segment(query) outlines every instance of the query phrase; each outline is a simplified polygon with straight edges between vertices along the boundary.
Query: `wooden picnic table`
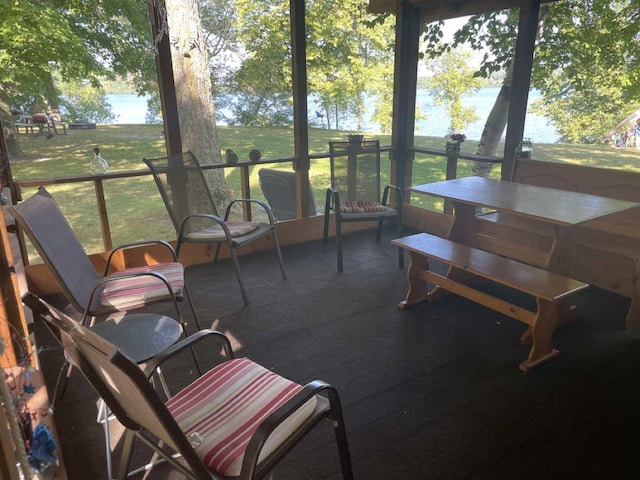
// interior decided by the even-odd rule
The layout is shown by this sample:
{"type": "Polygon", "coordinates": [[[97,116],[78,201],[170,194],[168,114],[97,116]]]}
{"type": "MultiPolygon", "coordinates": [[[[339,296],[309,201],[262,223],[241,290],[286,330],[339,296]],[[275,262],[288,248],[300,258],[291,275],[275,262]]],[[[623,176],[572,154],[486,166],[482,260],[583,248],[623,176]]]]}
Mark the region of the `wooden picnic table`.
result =
{"type": "Polygon", "coordinates": [[[576,225],[620,211],[640,206],[640,203],[479,177],[468,177],[411,187],[412,192],[444,198],[452,203],[456,215],[445,240],[424,233],[391,242],[409,251],[411,260],[407,274],[409,284],[406,297],[399,307],[404,308],[425,301],[435,301],[449,293],[456,293],[529,325],[519,341],[523,344],[533,344],[528,359],[520,363],[520,370],[527,371],[560,354],[552,345],[552,335],[557,326],[577,318],[579,312],[566,301],[570,295],[585,288],[589,285],[569,277],[572,228],[576,225]],[[501,252],[499,240],[490,253],[473,247],[473,239],[478,233],[477,212],[479,206],[549,223],[554,227],[555,237],[543,269],[507,258],[506,252],[501,252]],[[490,280],[521,291],[536,298],[537,312],[532,312],[476,289],[478,279],[490,280]],[[449,265],[449,270],[443,277],[429,270],[429,259],[436,259],[449,265]],[[427,283],[436,284],[427,292],[427,283]]]}

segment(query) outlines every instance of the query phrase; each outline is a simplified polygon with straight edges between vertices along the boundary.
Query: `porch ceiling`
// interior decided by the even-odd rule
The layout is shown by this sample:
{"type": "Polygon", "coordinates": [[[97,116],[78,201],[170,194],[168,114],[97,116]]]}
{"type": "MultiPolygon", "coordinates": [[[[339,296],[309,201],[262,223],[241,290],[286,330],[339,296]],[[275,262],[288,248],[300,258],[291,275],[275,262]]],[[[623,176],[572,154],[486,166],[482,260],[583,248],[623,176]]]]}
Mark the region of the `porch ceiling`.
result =
{"type": "MultiPolygon", "coordinates": [[[[423,23],[430,23],[438,20],[442,20],[506,9],[519,8],[523,0],[409,0],[410,4],[415,7],[421,9],[421,16],[423,23]]],[[[369,12],[374,13],[395,12],[397,5],[397,0],[369,0],[369,12]]]]}

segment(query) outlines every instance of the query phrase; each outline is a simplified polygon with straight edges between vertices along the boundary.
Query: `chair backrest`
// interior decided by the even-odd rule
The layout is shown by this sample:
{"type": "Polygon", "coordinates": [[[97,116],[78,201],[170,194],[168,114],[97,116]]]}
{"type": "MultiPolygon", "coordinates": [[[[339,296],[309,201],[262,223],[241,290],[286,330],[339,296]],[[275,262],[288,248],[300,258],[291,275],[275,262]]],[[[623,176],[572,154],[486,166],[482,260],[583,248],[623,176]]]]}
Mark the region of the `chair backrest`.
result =
{"type": "MultiPolygon", "coordinates": [[[[263,168],[258,171],[261,189],[275,216],[279,221],[292,219],[296,219],[296,193],[295,172],[263,168]]],[[[317,214],[316,206],[312,192],[310,192],[309,199],[309,215],[313,216],[317,214]]]]}
{"type": "Polygon", "coordinates": [[[380,144],[378,139],[358,142],[329,142],[330,151],[331,183],[332,188],[337,189],[342,202],[349,201],[380,201],[381,191],[380,168],[380,144]]]}
{"type": "Polygon", "coordinates": [[[185,436],[156,391],[139,366],[125,355],[114,345],[87,328],[81,325],[51,305],[31,293],[26,293],[22,301],[44,320],[55,331],[59,332],[62,339],[66,336],[71,338],[71,343],[63,342],[67,354],[70,359],[109,407],[111,411],[125,427],[135,431],[146,430],[180,453],[195,471],[207,472],[185,436]]]}
{"type": "MultiPolygon", "coordinates": [[[[218,215],[218,211],[208,184],[196,156],[190,151],[184,152],[163,157],[151,158],[142,158],[152,173],[153,177],[175,229],[178,231],[181,223],[185,217],[195,214],[218,215]]],[[[211,222],[200,221],[196,220],[189,222],[188,229],[185,233],[196,231],[211,225],[211,222]]]]}
{"type": "Polygon", "coordinates": [[[25,232],[38,252],[45,264],[49,267],[60,286],[68,301],[80,312],[84,312],[90,298],[92,290],[101,277],[94,267],[58,205],[51,195],[44,187],[40,187],[36,194],[16,205],[9,207],[9,211],[16,221],[19,227],[25,232]]]}

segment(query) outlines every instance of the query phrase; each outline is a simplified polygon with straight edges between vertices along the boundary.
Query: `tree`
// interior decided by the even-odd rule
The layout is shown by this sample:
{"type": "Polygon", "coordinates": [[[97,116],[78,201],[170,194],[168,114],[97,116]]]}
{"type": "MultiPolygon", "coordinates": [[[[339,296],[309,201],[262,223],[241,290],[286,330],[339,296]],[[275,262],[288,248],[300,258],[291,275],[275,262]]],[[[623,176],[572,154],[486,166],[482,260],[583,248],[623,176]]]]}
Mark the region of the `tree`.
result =
{"type": "Polygon", "coordinates": [[[637,2],[626,0],[610,2],[592,0],[584,2],[559,2],[552,7],[545,22],[544,41],[540,43],[537,54],[537,68],[534,72],[534,84],[543,91],[543,101],[536,105],[537,111],[552,119],[563,140],[572,143],[587,143],[600,142],[609,129],[639,106],[640,88],[640,13],[637,2]]]}
{"type": "Polygon", "coordinates": [[[63,109],[66,110],[67,117],[74,121],[82,122],[105,123],[114,120],[115,116],[111,111],[111,107],[107,101],[103,89],[95,87],[85,82],[75,81],[61,85],[61,90],[69,92],[68,94],[63,94],[61,101],[63,109]]]}
{"type": "MultiPolygon", "coordinates": [[[[308,91],[313,100],[318,102],[329,127],[338,128],[341,120],[348,112],[356,115],[361,129],[367,103],[392,91],[388,76],[393,70],[392,61],[393,19],[372,22],[373,17],[366,13],[366,4],[361,0],[344,0],[337,9],[335,2],[327,0],[308,1],[306,10],[308,91]]],[[[236,0],[237,25],[236,30],[242,58],[231,82],[226,85],[226,92],[238,93],[236,103],[230,105],[234,113],[235,123],[246,125],[290,125],[292,121],[291,94],[291,56],[289,3],[278,0],[263,1],[259,10],[251,0],[236,0]]]]}
{"type": "Polygon", "coordinates": [[[35,0],[0,0],[0,8],[3,13],[0,17],[0,79],[7,105],[27,109],[36,103],[55,112],[59,104],[59,94],[54,84],[54,77],[58,76],[64,81],[85,80],[98,87],[100,77],[130,74],[136,78],[141,88],[155,75],[147,10],[145,2],[131,2],[127,0],[105,0],[99,3],[80,0],[54,0],[46,2],[35,0]]]}
{"type": "Polygon", "coordinates": [[[473,107],[465,107],[462,102],[463,97],[478,90],[482,83],[480,79],[473,76],[475,69],[470,66],[471,53],[458,50],[450,50],[441,56],[438,62],[430,62],[433,74],[428,80],[427,87],[437,104],[441,105],[448,113],[450,120],[449,133],[462,132],[471,123],[477,119],[477,115],[473,107]]]}
{"type": "MultiPolygon", "coordinates": [[[[191,149],[203,164],[221,162],[221,149],[216,127],[215,110],[212,95],[211,78],[209,68],[209,59],[200,18],[197,0],[166,0],[166,24],[162,34],[169,35],[173,73],[178,107],[178,114],[183,150],[191,149]]],[[[216,203],[226,205],[230,200],[230,194],[226,184],[223,170],[211,170],[206,172],[207,179],[216,203]]],[[[198,192],[189,192],[195,198],[198,192]]]]}
{"type": "MultiPolygon", "coordinates": [[[[606,1],[602,0],[568,0],[541,5],[538,40],[532,75],[532,86],[541,90],[542,99],[537,108],[551,119],[565,141],[592,141],[600,138],[616,122],[611,120],[616,114],[621,118],[635,109],[640,88],[640,36],[640,14],[633,0],[606,1]]],[[[455,34],[452,42],[438,49],[436,41],[440,38],[442,23],[435,23],[426,27],[425,38],[428,45],[427,55],[439,55],[444,49],[466,44],[479,51],[485,51],[484,61],[477,74],[487,77],[493,72],[501,71],[508,72],[514,55],[518,10],[471,16],[465,25],[455,34]]],[[[500,125],[506,122],[506,108],[500,108],[500,114],[487,121],[491,137],[481,145],[493,147],[495,137],[501,135],[493,125],[500,125]]],[[[509,85],[505,84],[501,95],[508,93],[509,85]]],[[[496,153],[491,151],[477,152],[489,155],[496,153]]],[[[510,74],[504,77],[509,82],[510,74]]]]}

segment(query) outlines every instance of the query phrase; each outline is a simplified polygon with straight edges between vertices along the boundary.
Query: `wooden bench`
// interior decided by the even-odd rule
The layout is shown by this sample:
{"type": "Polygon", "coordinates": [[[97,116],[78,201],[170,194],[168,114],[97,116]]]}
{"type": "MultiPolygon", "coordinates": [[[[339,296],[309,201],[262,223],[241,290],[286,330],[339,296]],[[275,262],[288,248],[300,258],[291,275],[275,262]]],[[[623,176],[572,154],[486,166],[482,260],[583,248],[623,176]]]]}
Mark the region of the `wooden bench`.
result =
{"type": "Polygon", "coordinates": [[[408,251],[411,259],[407,274],[409,286],[405,300],[398,305],[401,309],[426,301],[434,301],[450,292],[462,296],[524,323],[529,327],[519,340],[523,344],[533,343],[528,358],[519,365],[520,370],[525,372],[557,356],[559,352],[552,347],[552,334],[559,324],[575,319],[575,313],[564,300],[571,294],[587,288],[588,284],[552,273],[542,269],[426,233],[420,233],[392,241],[391,243],[408,251]],[[478,277],[498,283],[535,297],[538,309],[534,312],[474,288],[478,277]],[[450,266],[446,277],[429,270],[429,259],[437,260],[450,266]],[[429,292],[427,283],[435,285],[429,292]]]}
{"type": "MultiPolygon", "coordinates": [[[[631,331],[640,331],[640,208],[617,213],[579,225],[574,228],[572,255],[568,275],[597,287],[631,298],[631,303],[626,320],[626,328],[631,331]]],[[[640,173],[563,163],[548,162],[522,158],[517,158],[512,180],[516,182],[567,190],[640,202],[640,173]]],[[[554,232],[548,223],[534,221],[503,212],[494,212],[478,217],[479,231],[483,233],[481,238],[477,238],[473,245],[485,249],[491,250],[490,244],[498,238],[501,243],[500,252],[511,248],[510,257],[540,266],[551,246],[554,232]]]]}
{"type": "Polygon", "coordinates": [[[44,134],[44,132],[49,133],[53,130],[55,134],[67,135],[67,124],[63,122],[52,121],[46,124],[40,123],[23,123],[19,122],[14,124],[19,135],[21,133],[27,134],[29,133],[44,134]],[[59,128],[63,129],[61,134],[59,128]]]}
{"type": "Polygon", "coordinates": [[[18,134],[22,133],[26,134],[30,133],[34,133],[38,132],[41,128],[37,125],[39,124],[29,123],[23,123],[17,122],[19,123],[15,123],[16,131],[17,129],[18,134]]]}

